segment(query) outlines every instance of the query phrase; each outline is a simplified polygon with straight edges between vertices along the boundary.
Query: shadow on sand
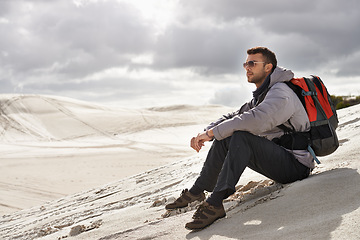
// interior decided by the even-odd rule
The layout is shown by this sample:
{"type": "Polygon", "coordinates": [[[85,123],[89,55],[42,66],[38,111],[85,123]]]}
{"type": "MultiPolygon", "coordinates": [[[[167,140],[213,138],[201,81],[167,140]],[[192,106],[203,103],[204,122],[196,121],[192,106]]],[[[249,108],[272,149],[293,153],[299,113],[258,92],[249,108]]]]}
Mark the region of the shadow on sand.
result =
{"type": "Polygon", "coordinates": [[[283,196],[263,203],[256,206],[245,211],[241,211],[241,205],[228,213],[228,217],[219,221],[207,228],[199,232],[190,232],[186,237],[187,239],[198,238],[205,240],[212,238],[214,239],[225,237],[232,239],[323,239],[330,239],[333,231],[339,227],[343,220],[342,216],[352,212],[359,208],[360,204],[360,176],[356,169],[346,168],[340,168],[313,175],[302,181],[295,182],[287,187],[282,191],[283,196]]]}

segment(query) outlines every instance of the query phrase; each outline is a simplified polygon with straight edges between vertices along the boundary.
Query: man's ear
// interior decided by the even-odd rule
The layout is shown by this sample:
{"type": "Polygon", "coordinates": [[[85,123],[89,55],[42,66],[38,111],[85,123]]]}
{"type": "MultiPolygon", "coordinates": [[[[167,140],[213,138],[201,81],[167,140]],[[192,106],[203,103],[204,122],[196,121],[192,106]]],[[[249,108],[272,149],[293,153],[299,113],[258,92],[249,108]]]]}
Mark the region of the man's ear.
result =
{"type": "Polygon", "coordinates": [[[265,66],[265,71],[267,72],[271,72],[271,71],[273,67],[274,66],[270,63],[267,63],[265,66]]]}

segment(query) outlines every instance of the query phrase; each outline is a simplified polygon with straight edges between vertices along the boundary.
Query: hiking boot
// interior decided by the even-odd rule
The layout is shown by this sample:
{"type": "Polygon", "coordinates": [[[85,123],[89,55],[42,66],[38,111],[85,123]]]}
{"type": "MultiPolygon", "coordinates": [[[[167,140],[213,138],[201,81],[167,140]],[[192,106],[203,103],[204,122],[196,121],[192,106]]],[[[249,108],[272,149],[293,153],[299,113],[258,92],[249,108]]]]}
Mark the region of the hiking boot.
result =
{"type": "Polygon", "coordinates": [[[188,206],[189,203],[196,201],[196,200],[201,202],[202,201],[205,199],[205,195],[203,192],[197,195],[194,195],[187,190],[189,189],[186,189],[182,191],[181,196],[172,203],[166,205],[164,209],[171,210],[188,206]]]}
{"type": "Polygon", "coordinates": [[[200,205],[196,211],[193,216],[193,221],[190,222],[185,225],[185,228],[189,230],[200,230],[210,225],[218,219],[225,217],[226,215],[223,205],[219,207],[214,206],[205,201],[205,202],[200,205]]]}

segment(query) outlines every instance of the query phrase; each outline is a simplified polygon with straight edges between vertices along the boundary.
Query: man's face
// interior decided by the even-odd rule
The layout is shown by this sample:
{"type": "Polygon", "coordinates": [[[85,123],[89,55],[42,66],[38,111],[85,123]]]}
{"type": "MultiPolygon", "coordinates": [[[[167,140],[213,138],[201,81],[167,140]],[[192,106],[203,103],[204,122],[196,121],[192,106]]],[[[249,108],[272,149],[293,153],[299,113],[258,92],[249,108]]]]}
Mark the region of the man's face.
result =
{"type": "Polygon", "coordinates": [[[267,76],[270,72],[269,73],[268,68],[269,67],[265,68],[266,65],[265,60],[262,54],[260,53],[256,53],[258,54],[254,54],[248,55],[246,62],[252,61],[256,63],[255,64],[252,68],[248,65],[245,67],[246,73],[247,78],[249,83],[255,83],[255,84],[257,88],[261,86],[267,76]]]}

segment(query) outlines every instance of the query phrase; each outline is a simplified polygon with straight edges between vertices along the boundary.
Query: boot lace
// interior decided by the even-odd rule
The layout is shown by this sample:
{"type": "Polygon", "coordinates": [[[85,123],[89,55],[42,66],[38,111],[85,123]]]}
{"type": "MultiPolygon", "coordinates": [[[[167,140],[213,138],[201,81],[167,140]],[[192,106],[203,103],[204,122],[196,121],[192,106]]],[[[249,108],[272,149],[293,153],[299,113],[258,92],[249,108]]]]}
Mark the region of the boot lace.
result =
{"type": "Polygon", "coordinates": [[[204,214],[203,212],[209,207],[207,206],[200,205],[196,211],[193,216],[193,219],[202,219],[207,218],[204,214]]]}

